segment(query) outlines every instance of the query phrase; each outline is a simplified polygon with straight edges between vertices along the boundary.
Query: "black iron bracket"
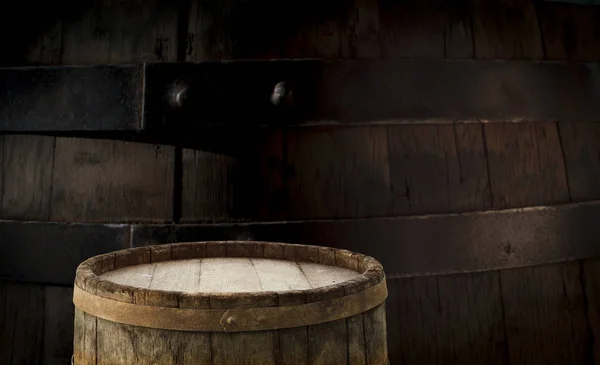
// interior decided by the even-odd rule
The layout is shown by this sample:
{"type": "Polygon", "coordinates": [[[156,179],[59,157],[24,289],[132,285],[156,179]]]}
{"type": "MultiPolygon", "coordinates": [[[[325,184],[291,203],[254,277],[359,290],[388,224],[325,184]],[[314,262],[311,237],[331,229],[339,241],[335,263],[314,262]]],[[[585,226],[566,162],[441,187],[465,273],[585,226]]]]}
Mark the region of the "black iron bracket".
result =
{"type": "Polygon", "coordinates": [[[273,61],[241,61],[190,63],[169,63],[116,66],[13,68],[0,69],[0,132],[85,131],[160,131],[194,127],[254,127],[259,126],[406,123],[469,121],[503,122],[514,121],[600,121],[600,65],[590,63],[534,62],[526,61],[432,60],[277,60],[273,61]]]}

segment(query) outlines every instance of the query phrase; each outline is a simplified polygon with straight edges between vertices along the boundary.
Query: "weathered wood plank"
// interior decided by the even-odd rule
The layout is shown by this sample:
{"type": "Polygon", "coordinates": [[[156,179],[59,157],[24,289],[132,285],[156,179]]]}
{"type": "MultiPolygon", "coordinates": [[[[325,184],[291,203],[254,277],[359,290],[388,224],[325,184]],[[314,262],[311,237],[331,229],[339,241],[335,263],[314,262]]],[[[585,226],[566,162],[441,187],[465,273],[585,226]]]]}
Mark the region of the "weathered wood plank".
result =
{"type": "MultiPolygon", "coordinates": [[[[57,65],[61,63],[62,53],[62,25],[63,25],[61,17],[56,15],[56,12],[61,11],[57,9],[48,9],[44,7],[42,8],[38,8],[37,10],[45,14],[47,17],[45,24],[44,31],[36,35],[35,40],[29,44],[28,51],[25,58],[25,64],[46,65],[57,65]]],[[[55,7],[60,9],[60,6],[55,5],[55,7]]]]}
{"type": "Polygon", "coordinates": [[[581,267],[579,262],[568,263],[510,270],[500,272],[502,294],[510,363],[547,364],[586,363],[585,349],[587,334],[587,327],[583,289],[581,279],[581,267]]]}
{"type": "Polygon", "coordinates": [[[182,168],[183,174],[182,197],[182,222],[207,221],[225,221],[236,217],[236,212],[234,206],[235,199],[234,190],[238,181],[236,180],[237,158],[222,154],[218,154],[192,149],[183,149],[183,157],[182,168]]]}
{"type": "Polygon", "coordinates": [[[82,261],[92,256],[129,247],[129,226],[123,225],[97,225],[41,223],[6,221],[0,221],[0,236],[2,240],[0,247],[0,277],[23,281],[57,284],[72,285],[75,277],[75,270],[82,261]]]}
{"type": "Polygon", "coordinates": [[[473,29],[475,49],[475,57],[479,59],[527,59],[540,60],[544,59],[542,40],[536,11],[533,5],[533,0],[512,0],[496,1],[472,0],[473,6],[473,29]]]}
{"type": "Polygon", "coordinates": [[[353,0],[346,11],[343,13],[341,23],[341,57],[346,58],[379,58],[381,54],[379,12],[379,2],[376,0],[353,0]]]}
{"type": "MultiPolygon", "coordinates": [[[[257,331],[255,332],[215,332],[210,334],[211,352],[211,361],[212,365],[276,365],[277,352],[279,341],[276,331],[257,331]]],[[[242,304],[244,299],[233,297],[221,300],[211,297],[210,304],[210,308],[223,308],[226,306],[233,306],[242,304]]],[[[271,298],[265,298],[265,301],[259,306],[273,306],[277,305],[276,295],[271,298]]],[[[252,305],[258,305],[256,302],[252,305]]]]}
{"type": "Polygon", "coordinates": [[[382,0],[380,4],[380,26],[382,53],[383,58],[400,58],[404,57],[425,58],[445,58],[445,35],[446,19],[441,2],[436,0],[423,1],[415,0],[406,1],[382,0]]]}
{"type": "Polygon", "coordinates": [[[388,296],[386,300],[386,318],[388,353],[390,364],[402,364],[402,352],[400,347],[401,339],[400,335],[401,327],[405,325],[400,308],[399,302],[403,294],[399,292],[402,288],[397,285],[398,281],[397,279],[390,279],[388,278],[386,283],[388,291],[388,296]]]}
{"type": "Polygon", "coordinates": [[[544,37],[547,59],[554,60],[595,61],[600,60],[600,44],[596,41],[600,35],[600,9],[596,6],[572,4],[568,4],[556,2],[541,2],[538,6],[538,11],[544,37]]]}
{"type": "Polygon", "coordinates": [[[65,20],[63,30],[63,43],[62,64],[114,64],[164,61],[173,62],[177,60],[177,4],[155,0],[145,1],[137,0],[128,2],[124,1],[116,1],[102,0],[91,3],[74,5],[65,20]]]}
{"type": "Polygon", "coordinates": [[[392,305],[397,305],[401,314],[399,326],[399,339],[397,343],[401,356],[401,363],[416,364],[438,364],[440,354],[436,342],[436,338],[439,334],[436,327],[440,320],[441,309],[438,297],[436,277],[425,277],[423,278],[413,278],[397,281],[398,301],[392,305]]]}
{"type": "Polygon", "coordinates": [[[388,306],[397,306],[397,319],[392,323],[397,326],[398,337],[396,341],[398,347],[390,358],[400,363],[415,364],[505,364],[508,360],[505,353],[505,337],[498,274],[493,272],[435,277],[420,277],[393,279],[396,284],[394,299],[388,299],[388,306]]]}
{"type": "Polygon", "coordinates": [[[592,363],[591,359],[597,359],[600,355],[600,339],[597,335],[600,331],[600,260],[596,258],[582,261],[582,281],[585,298],[584,304],[586,308],[588,329],[585,333],[586,336],[583,340],[585,341],[584,356],[586,356],[587,363],[592,363]]]}
{"type": "Polygon", "coordinates": [[[286,162],[293,171],[293,176],[287,182],[289,197],[287,212],[288,217],[294,219],[337,218],[384,216],[391,214],[391,195],[388,156],[387,131],[385,127],[359,127],[340,129],[336,128],[324,129],[293,130],[286,134],[286,162]],[[370,199],[363,199],[368,195],[370,199]]]}
{"type": "Polygon", "coordinates": [[[347,328],[345,318],[337,321],[314,325],[308,327],[308,363],[316,365],[327,365],[335,363],[341,363],[343,364],[348,362],[348,357],[347,328]]]}
{"type": "Polygon", "coordinates": [[[74,326],[74,307],[72,302],[73,294],[73,289],[69,287],[45,286],[45,318],[43,335],[44,341],[43,347],[44,349],[44,365],[61,365],[69,363],[73,352],[74,326]]]}
{"type": "Polygon", "coordinates": [[[342,34],[340,20],[340,15],[335,2],[329,2],[322,5],[319,13],[315,12],[315,16],[313,21],[312,28],[313,36],[308,39],[313,41],[314,45],[315,57],[327,59],[333,59],[340,58],[342,50],[341,46],[342,38],[342,34]]]}
{"type": "Polygon", "coordinates": [[[225,1],[209,0],[191,0],[188,23],[186,61],[191,62],[214,60],[224,60],[232,58],[234,50],[234,39],[232,39],[232,31],[233,21],[231,12],[233,12],[234,2],[230,0],[225,1]]]}
{"type": "Polygon", "coordinates": [[[448,21],[444,30],[445,46],[445,57],[450,59],[467,58],[475,58],[472,11],[471,2],[468,0],[461,0],[448,3],[444,9],[447,15],[448,21]]]}
{"type": "Polygon", "coordinates": [[[0,357],[0,364],[6,365],[21,364],[39,364],[44,363],[44,352],[43,345],[44,341],[45,293],[45,287],[36,285],[13,283],[2,283],[0,291],[4,291],[4,301],[1,315],[4,319],[0,323],[0,347],[3,351],[0,357]]]}
{"type": "MultiPolygon", "coordinates": [[[[304,327],[300,328],[279,329],[277,332],[279,343],[277,362],[279,364],[308,364],[308,346],[309,342],[308,335],[308,327],[304,327]]],[[[278,306],[299,305],[306,303],[306,295],[295,295],[278,295],[278,306]]]]}
{"type": "Polygon", "coordinates": [[[50,206],[52,186],[52,175],[55,138],[47,136],[11,135],[0,135],[0,179],[1,183],[0,210],[0,217],[4,219],[27,220],[37,220],[44,221],[50,218],[50,206]]]}
{"type": "Polygon", "coordinates": [[[435,274],[520,267],[578,258],[589,258],[600,254],[597,242],[600,237],[600,227],[596,223],[600,208],[600,202],[557,206],[445,215],[329,221],[282,222],[262,223],[200,225],[134,225],[133,230],[133,246],[146,245],[150,242],[185,242],[235,239],[243,234],[253,240],[262,241],[297,243],[347,249],[373,256],[382,262],[389,277],[426,274],[435,274]]]}
{"type": "Polygon", "coordinates": [[[494,208],[507,208],[566,203],[570,201],[567,183],[565,167],[556,123],[545,123],[539,124],[529,123],[485,124],[484,129],[488,158],[491,188],[494,208]]]}
{"type": "Polygon", "coordinates": [[[171,221],[172,215],[174,148],[169,146],[156,145],[119,141],[72,138],[57,138],[56,144],[53,179],[51,218],[54,221],[65,221],[74,222],[79,221],[112,222],[135,221],[171,221]]]}
{"type": "Polygon", "coordinates": [[[481,128],[478,124],[454,124],[436,125],[432,124],[413,126],[408,125],[389,127],[390,171],[393,190],[394,214],[430,214],[484,210],[491,207],[491,199],[488,184],[488,176],[484,144],[481,128]]]}
{"type": "Polygon", "coordinates": [[[600,181],[600,126],[593,123],[572,123],[562,122],[558,124],[568,179],[570,195],[573,201],[587,201],[600,198],[600,186],[597,181],[600,181]]]}
{"type": "Polygon", "coordinates": [[[16,323],[16,316],[18,307],[20,303],[14,300],[14,284],[6,282],[0,281],[0,353],[4,355],[0,357],[0,365],[12,365],[11,361],[13,350],[14,334],[14,330],[16,323]]]}
{"type": "MultiPolygon", "coordinates": [[[[388,364],[388,358],[387,332],[386,327],[386,305],[384,303],[362,314],[363,320],[365,344],[365,354],[366,364],[388,364]]],[[[394,346],[395,342],[391,344],[394,346]]]]}
{"type": "MultiPolygon", "coordinates": [[[[367,332],[364,322],[363,314],[350,317],[346,319],[348,348],[348,365],[367,365],[367,356],[366,354],[367,350],[366,341],[370,341],[368,335],[373,335],[371,332],[367,332]]],[[[376,361],[371,363],[377,363],[376,361]]]]}

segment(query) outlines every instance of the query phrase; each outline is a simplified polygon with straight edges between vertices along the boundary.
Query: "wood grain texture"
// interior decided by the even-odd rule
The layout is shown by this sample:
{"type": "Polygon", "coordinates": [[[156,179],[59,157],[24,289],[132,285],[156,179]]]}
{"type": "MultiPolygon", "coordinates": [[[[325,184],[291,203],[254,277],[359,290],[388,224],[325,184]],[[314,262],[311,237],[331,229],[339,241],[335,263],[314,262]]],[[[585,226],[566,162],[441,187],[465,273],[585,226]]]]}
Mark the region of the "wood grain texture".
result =
{"type": "Polygon", "coordinates": [[[177,58],[177,6],[173,3],[156,0],[144,1],[140,0],[128,1],[120,1],[99,0],[92,3],[83,3],[74,5],[64,20],[63,33],[62,64],[117,64],[143,62],[175,62],[177,58]]]}
{"type": "Polygon", "coordinates": [[[584,303],[587,315],[587,321],[588,327],[586,333],[587,337],[584,340],[584,347],[587,363],[591,363],[593,359],[598,359],[600,355],[600,339],[598,336],[600,329],[600,259],[591,259],[582,262],[582,282],[585,295],[585,301],[584,303]]]}
{"type": "MultiPolygon", "coordinates": [[[[365,343],[365,358],[367,364],[385,364],[388,360],[388,352],[386,324],[386,306],[384,302],[382,304],[368,311],[363,314],[363,320],[365,343]]],[[[350,328],[350,323],[348,323],[348,327],[350,328]]]]}
{"type": "Polygon", "coordinates": [[[292,177],[287,182],[289,189],[288,217],[292,219],[315,218],[338,218],[384,216],[392,213],[387,141],[387,130],[383,127],[358,127],[356,128],[343,128],[294,130],[286,135],[286,160],[293,172],[292,177]]]}
{"type": "MultiPolygon", "coordinates": [[[[47,19],[48,23],[44,30],[34,38],[36,39],[29,45],[25,60],[26,64],[47,65],[56,65],[61,64],[62,56],[62,39],[63,21],[58,17],[49,16],[47,19]]],[[[39,11],[44,12],[45,9],[38,9],[39,11]]]]}
{"type": "Polygon", "coordinates": [[[47,136],[12,135],[0,135],[0,178],[1,184],[0,193],[0,217],[4,219],[25,220],[34,220],[47,221],[50,216],[50,206],[52,190],[53,162],[55,143],[55,138],[47,136]]]}
{"type": "Polygon", "coordinates": [[[379,2],[376,0],[353,0],[347,10],[342,16],[341,27],[341,57],[354,59],[361,58],[379,58],[381,55],[380,32],[379,11],[379,2]]]}
{"type": "Polygon", "coordinates": [[[394,363],[419,364],[504,364],[507,360],[504,351],[504,330],[498,273],[491,272],[448,276],[393,279],[395,283],[394,296],[388,299],[388,312],[397,313],[389,318],[388,325],[389,333],[395,336],[398,348],[394,349],[390,346],[390,360],[394,363]],[[395,310],[392,306],[398,306],[395,310]]]}
{"type": "Polygon", "coordinates": [[[491,200],[484,143],[480,125],[476,124],[431,124],[410,126],[410,125],[389,127],[390,172],[392,185],[394,214],[402,215],[409,214],[442,213],[484,210],[491,207],[491,200]]]}
{"type": "Polygon", "coordinates": [[[533,5],[533,0],[522,1],[518,0],[487,1],[482,0],[472,0],[473,8],[473,30],[475,49],[475,58],[480,59],[530,59],[537,60],[544,59],[542,40],[536,11],[533,5]]]}
{"type": "Polygon", "coordinates": [[[335,321],[311,326],[308,327],[308,363],[316,365],[344,364],[348,362],[348,346],[347,339],[348,335],[347,328],[346,319],[343,319],[335,321]]]}
{"type": "Polygon", "coordinates": [[[172,210],[174,147],[118,141],[69,138],[57,138],[56,145],[53,180],[51,220],[72,222],[77,221],[111,222],[136,221],[170,221],[172,217],[172,210]]]}
{"type": "Polygon", "coordinates": [[[538,6],[538,11],[543,33],[547,58],[551,60],[595,61],[600,60],[600,44],[596,41],[600,35],[600,9],[596,6],[588,6],[555,2],[541,2],[538,6]]]}
{"type": "Polygon", "coordinates": [[[331,59],[340,58],[342,51],[342,32],[340,15],[335,2],[323,3],[319,13],[315,12],[312,28],[313,35],[308,37],[308,40],[314,42],[314,45],[310,48],[314,49],[315,57],[320,58],[331,59]]]}
{"type": "Polygon", "coordinates": [[[587,328],[585,308],[585,297],[581,280],[582,270],[579,262],[568,263],[503,271],[500,276],[510,363],[519,364],[546,364],[587,363],[585,349],[587,337],[587,328]]]}
{"type": "Polygon", "coordinates": [[[70,362],[73,351],[74,325],[74,307],[72,301],[73,289],[69,287],[45,286],[45,297],[44,330],[43,334],[44,342],[43,346],[44,350],[44,365],[62,365],[70,362]]]}
{"type": "Polygon", "coordinates": [[[383,58],[400,58],[404,57],[419,58],[441,58],[445,57],[444,46],[445,42],[444,33],[447,19],[444,13],[442,2],[437,0],[422,1],[412,0],[408,1],[382,0],[380,4],[380,25],[382,52],[383,58]]]}
{"type": "Polygon", "coordinates": [[[494,208],[507,208],[566,203],[570,201],[563,157],[556,123],[508,123],[506,124],[484,124],[484,130],[488,157],[490,180],[494,208]]]}
{"type": "Polygon", "coordinates": [[[182,158],[183,183],[182,188],[182,222],[197,221],[224,221],[236,218],[235,203],[237,184],[237,158],[193,149],[183,149],[182,158]]]}
{"type": "Polygon", "coordinates": [[[388,291],[388,297],[386,300],[386,328],[388,348],[388,355],[390,364],[402,364],[402,351],[400,345],[401,326],[404,326],[404,314],[401,310],[399,303],[402,293],[399,292],[403,289],[402,285],[396,285],[399,281],[396,279],[391,279],[387,278],[386,283],[388,291]]]}
{"type": "Polygon", "coordinates": [[[570,195],[573,201],[586,201],[600,198],[600,186],[597,181],[600,181],[600,127],[595,123],[574,123],[562,122],[558,124],[568,178],[570,195]]]}
{"type": "Polygon", "coordinates": [[[235,39],[232,39],[233,18],[232,13],[235,3],[231,0],[222,1],[214,0],[191,0],[189,13],[187,38],[186,61],[190,62],[194,62],[214,60],[225,60],[233,57],[235,39]]]}
{"type": "Polygon", "coordinates": [[[473,58],[474,54],[471,12],[471,7],[468,0],[453,1],[452,5],[439,0],[417,1],[407,1],[385,0],[380,2],[380,34],[382,53],[383,58],[413,57],[418,58],[473,58]]]}
{"type": "Polygon", "coordinates": [[[45,363],[43,344],[44,344],[45,292],[44,287],[35,285],[0,282],[0,348],[2,356],[0,356],[0,364],[4,365],[23,364],[38,364],[45,363]]]}
{"type": "Polygon", "coordinates": [[[467,58],[475,58],[474,40],[473,31],[473,17],[471,3],[469,0],[462,0],[458,1],[454,1],[450,4],[448,3],[445,8],[446,15],[448,19],[444,30],[445,52],[445,57],[450,59],[467,58]]]}

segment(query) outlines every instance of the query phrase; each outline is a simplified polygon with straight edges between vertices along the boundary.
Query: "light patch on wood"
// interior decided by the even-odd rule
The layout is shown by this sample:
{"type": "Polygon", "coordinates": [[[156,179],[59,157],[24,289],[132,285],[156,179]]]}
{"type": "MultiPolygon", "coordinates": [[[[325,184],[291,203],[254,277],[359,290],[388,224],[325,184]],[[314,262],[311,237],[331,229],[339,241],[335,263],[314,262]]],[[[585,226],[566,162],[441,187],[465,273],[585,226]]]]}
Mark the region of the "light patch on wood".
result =
{"type": "Polygon", "coordinates": [[[251,259],[257,274],[263,290],[270,291],[306,290],[310,289],[311,286],[297,264],[295,262],[254,258],[251,259]]]}
{"type": "Polygon", "coordinates": [[[336,284],[350,280],[360,275],[359,273],[349,269],[343,268],[312,263],[307,263],[303,262],[298,264],[306,277],[310,285],[314,288],[324,287],[330,285],[336,284]]]}
{"type": "Polygon", "coordinates": [[[105,280],[111,281],[118,284],[142,288],[149,288],[152,280],[152,276],[155,268],[155,264],[143,264],[134,266],[126,267],[103,273],[100,277],[105,280]]]}
{"type": "Polygon", "coordinates": [[[327,286],[350,280],[360,275],[359,273],[348,269],[320,264],[267,259],[249,258],[219,258],[180,260],[130,266],[103,273],[100,277],[118,284],[150,289],[191,293],[199,292],[218,293],[253,292],[305,290],[327,286]]]}

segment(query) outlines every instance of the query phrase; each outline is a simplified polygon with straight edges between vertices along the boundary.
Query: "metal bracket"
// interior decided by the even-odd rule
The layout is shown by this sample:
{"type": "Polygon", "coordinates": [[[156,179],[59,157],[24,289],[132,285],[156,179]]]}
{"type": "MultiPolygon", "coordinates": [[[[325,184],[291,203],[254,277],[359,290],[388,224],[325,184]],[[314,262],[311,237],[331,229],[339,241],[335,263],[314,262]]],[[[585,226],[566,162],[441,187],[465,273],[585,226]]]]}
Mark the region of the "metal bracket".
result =
{"type": "Polygon", "coordinates": [[[58,67],[0,69],[0,132],[79,131],[150,131],[181,130],[198,127],[252,127],[263,126],[448,122],[463,120],[494,122],[519,121],[600,121],[600,64],[548,62],[457,60],[291,60],[208,62],[196,64],[182,63],[163,63],[123,66],[58,67]]]}

